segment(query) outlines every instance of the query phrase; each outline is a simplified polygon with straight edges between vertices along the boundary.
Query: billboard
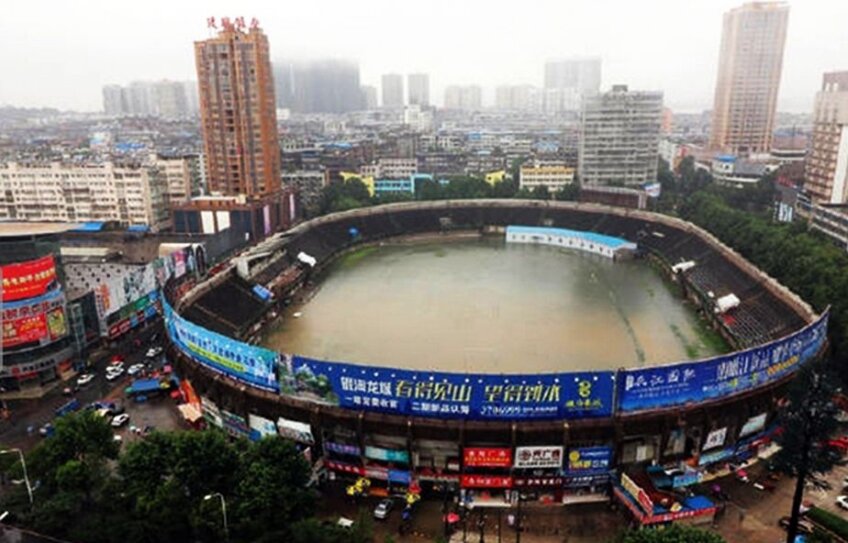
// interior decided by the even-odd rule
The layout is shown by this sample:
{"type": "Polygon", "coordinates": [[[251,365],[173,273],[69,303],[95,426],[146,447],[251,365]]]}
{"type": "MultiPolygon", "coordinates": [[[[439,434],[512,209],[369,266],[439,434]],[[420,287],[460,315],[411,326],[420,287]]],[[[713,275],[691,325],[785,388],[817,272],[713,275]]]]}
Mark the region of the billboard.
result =
{"type": "Polygon", "coordinates": [[[7,302],[40,296],[50,289],[57,279],[57,274],[53,255],[49,255],[34,260],[0,266],[0,272],[2,272],[2,301],[7,302]]]}
{"type": "Polygon", "coordinates": [[[474,475],[462,475],[460,478],[460,488],[512,488],[512,477],[508,476],[474,475]]]}
{"type": "Polygon", "coordinates": [[[272,420],[250,413],[248,415],[248,423],[250,430],[250,439],[256,441],[260,440],[265,437],[278,436],[276,424],[272,420]]]}
{"type": "Polygon", "coordinates": [[[740,431],[739,436],[741,438],[758,432],[764,428],[768,413],[765,412],[748,419],[740,431]]]}
{"type": "Polygon", "coordinates": [[[516,468],[526,468],[533,469],[552,468],[559,469],[562,467],[564,446],[523,446],[516,448],[514,466],[516,468]]]}
{"type": "Polygon", "coordinates": [[[280,388],[283,393],[348,408],[427,417],[494,420],[553,419],[572,419],[612,416],[615,374],[607,371],[548,374],[526,374],[500,375],[427,372],[326,362],[298,356],[284,358],[280,371],[280,388]]]}
{"type": "Polygon", "coordinates": [[[368,458],[389,462],[409,463],[409,455],[406,450],[394,449],[389,449],[373,446],[365,446],[364,451],[364,456],[368,458]]]}
{"type": "Polygon", "coordinates": [[[511,467],[512,463],[512,452],[510,448],[472,447],[463,449],[463,463],[465,467],[511,467]]]}
{"type": "Polygon", "coordinates": [[[314,439],[311,428],[309,424],[296,421],[280,417],[277,421],[277,429],[280,436],[297,442],[309,444],[314,444],[314,439]]]}
{"type": "Polygon", "coordinates": [[[270,350],[250,345],[207,330],[184,319],[173,310],[167,301],[163,296],[162,301],[166,327],[171,341],[183,352],[199,363],[215,371],[261,389],[276,392],[280,391],[277,379],[277,354],[270,350]]]}
{"type": "Polygon", "coordinates": [[[61,290],[55,290],[34,299],[21,300],[4,304],[2,310],[2,348],[9,348],[29,343],[36,342],[43,345],[66,336],[68,331],[65,315],[65,298],[61,290]]]}
{"type": "Polygon", "coordinates": [[[728,429],[727,427],[723,427],[718,429],[712,430],[707,436],[703,446],[701,450],[706,450],[715,448],[723,445],[725,442],[728,429]]]}
{"type": "Polygon", "coordinates": [[[610,469],[612,464],[612,456],[613,452],[612,447],[606,446],[593,446],[569,449],[565,471],[566,475],[581,475],[596,472],[604,472],[610,469]]]}
{"type": "Polygon", "coordinates": [[[618,407],[623,412],[663,408],[704,401],[746,391],[780,379],[792,373],[818,353],[826,338],[828,312],[824,312],[817,321],[794,333],[765,345],[696,362],[689,362],[620,371],[618,375],[618,407]]]}

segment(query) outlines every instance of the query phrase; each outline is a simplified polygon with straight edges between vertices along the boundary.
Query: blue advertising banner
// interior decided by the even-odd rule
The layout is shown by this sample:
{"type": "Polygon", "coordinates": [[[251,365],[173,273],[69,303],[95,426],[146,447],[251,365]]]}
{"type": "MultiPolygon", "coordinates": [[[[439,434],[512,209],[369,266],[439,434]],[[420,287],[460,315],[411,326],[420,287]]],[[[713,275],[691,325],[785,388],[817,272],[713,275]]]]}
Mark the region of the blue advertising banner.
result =
{"type": "Polygon", "coordinates": [[[608,371],[526,375],[497,375],[424,372],[326,362],[296,356],[283,360],[280,379],[281,392],[349,408],[427,417],[502,420],[543,419],[569,419],[611,416],[613,408],[615,374],[608,371]]]}
{"type": "Polygon", "coordinates": [[[278,393],[277,368],[278,354],[270,350],[250,345],[207,330],[186,320],[176,313],[164,297],[162,299],[166,328],[171,341],[183,352],[198,362],[211,369],[261,389],[278,393]]]}
{"type": "Polygon", "coordinates": [[[573,448],[569,450],[566,463],[563,472],[566,476],[585,475],[600,472],[605,472],[611,469],[613,452],[611,446],[594,446],[588,447],[573,448]]]}
{"type": "Polygon", "coordinates": [[[815,322],[795,333],[766,345],[701,361],[619,371],[618,377],[618,409],[623,412],[670,407],[727,396],[752,389],[777,380],[792,373],[818,353],[826,338],[828,315],[827,311],[815,322]]]}

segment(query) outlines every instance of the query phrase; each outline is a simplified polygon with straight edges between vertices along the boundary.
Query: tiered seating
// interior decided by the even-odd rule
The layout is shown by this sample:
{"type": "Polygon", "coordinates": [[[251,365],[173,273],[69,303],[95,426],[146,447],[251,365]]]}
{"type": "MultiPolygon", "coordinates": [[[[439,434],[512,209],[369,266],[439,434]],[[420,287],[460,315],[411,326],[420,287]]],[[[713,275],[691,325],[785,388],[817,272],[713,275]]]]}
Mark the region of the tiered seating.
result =
{"type": "Polygon", "coordinates": [[[194,306],[199,312],[204,312],[211,318],[218,319],[220,327],[230,328],[235,327],[239,332],[250,326],[260,318],[266,309],[266,303],[257,297],[252,291],[251,285],[237,276],[233,275],[216,288],[204,294],[195,302],[194,306]]]}

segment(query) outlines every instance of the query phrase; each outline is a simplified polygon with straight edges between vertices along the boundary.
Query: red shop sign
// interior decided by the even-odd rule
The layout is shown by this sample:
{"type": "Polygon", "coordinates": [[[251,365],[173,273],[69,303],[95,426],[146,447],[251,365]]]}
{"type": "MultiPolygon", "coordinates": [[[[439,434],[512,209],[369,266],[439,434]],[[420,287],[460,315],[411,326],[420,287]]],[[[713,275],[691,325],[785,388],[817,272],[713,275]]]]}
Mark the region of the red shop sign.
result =
{"type": "Polygon", "coordinates": [[[512,467],[512,452],[510,448],[465,448],[463,452],[463,462],[466,467],[512,467]]]}
{"type": "Polygon", "coordinates": [[[460,480],[460,484],[461,488],[512,488],[512,478],[509,476],[472,475],[471,475],[463,475],[460,480]]]}
{"type": "Polygon", "coordinates": [[[331,470],[341,472],[353,474],[361,476],[365,475],[364,474],[364,470],[362,467],[330,460],[325,460],[326,467],[331,470]]]}

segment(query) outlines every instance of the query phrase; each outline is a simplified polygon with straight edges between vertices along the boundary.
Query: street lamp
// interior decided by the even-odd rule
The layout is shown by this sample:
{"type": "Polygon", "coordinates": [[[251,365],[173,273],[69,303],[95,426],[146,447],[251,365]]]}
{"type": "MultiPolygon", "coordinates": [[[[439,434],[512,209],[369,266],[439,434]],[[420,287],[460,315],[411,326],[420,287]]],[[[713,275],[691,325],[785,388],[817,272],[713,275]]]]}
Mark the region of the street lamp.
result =
{"type": "Polygon", "coordinates": [[[22,452],[19,448],[9,448],[11,449],[0,450],[0,454],[5,454],[16,453],[19,455],[23,470],[24,479],[30,503],[32,507],[33,499],[32,488],[29,481],[26,466],[25,460],[24,456],[22,452]]]}
{"type": "Polygon", "coordinates": [[[220,498],[222,510],[225,541],[229,541],[228,530],[228,524],[227,517],[226,504],[224,496],[220,492],[216,492],[211,494],[204,496],[203,500],[207,501],[216,497],[220,498]]]}

